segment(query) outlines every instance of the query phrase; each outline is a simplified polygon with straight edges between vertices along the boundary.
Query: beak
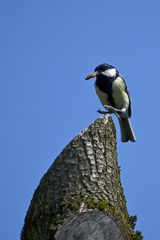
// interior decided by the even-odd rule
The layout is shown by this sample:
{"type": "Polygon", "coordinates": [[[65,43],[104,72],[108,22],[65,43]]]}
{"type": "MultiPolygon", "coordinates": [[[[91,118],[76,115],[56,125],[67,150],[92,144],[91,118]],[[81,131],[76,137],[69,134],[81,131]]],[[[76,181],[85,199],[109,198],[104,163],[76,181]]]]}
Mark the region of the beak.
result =
{"type": "Polygon", "coordinates": [[[86,76],[85,79],[86,80],[88,80],[92,78],[96,77],[97,73],[98,72],[93,72],[95,73],[92,73],[86,76]]]}

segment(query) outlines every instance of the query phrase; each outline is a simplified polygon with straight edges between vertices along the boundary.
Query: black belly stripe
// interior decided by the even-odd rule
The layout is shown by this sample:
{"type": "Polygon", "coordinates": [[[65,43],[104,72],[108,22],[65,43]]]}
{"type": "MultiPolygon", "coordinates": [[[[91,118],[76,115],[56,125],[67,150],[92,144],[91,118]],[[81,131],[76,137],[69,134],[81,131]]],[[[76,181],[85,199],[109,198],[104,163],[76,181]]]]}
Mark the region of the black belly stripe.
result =
{"type": "Polygon", "coordinates": [[[103,92],[107,94],[108,102],[109,102],[111,106],[115,107],[114,98],[113,100],[112,93],[112,88],[113,80],[114,82],[115,78],[109,78],[105,76],[99,75],[99,77],[98,75],[95,83],[98,88],[103,92]]]}

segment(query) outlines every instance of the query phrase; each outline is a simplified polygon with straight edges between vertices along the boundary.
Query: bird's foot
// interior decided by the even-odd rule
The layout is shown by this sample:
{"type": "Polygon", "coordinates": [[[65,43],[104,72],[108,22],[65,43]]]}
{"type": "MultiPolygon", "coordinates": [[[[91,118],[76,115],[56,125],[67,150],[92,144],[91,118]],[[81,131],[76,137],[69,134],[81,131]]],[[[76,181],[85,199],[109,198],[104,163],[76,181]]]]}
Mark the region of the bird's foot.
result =
{"type": "Polygon", "coordinates": [[[97,111],[98,113],[103,114],[105,115],[114,113],[118,118],[122,118],[120,117],[124,118],[128,115],[127,114],[126,108],[121,109],[117,109],[113,107],[108,105],[104,105],[104,108],[108,111],[103,111],[99,109],[97,111]]]}
{"type": "Polygon", "coordinates": [[[121,109],[117,109],[113,107],[108,105],[104,105],[104,107],[108,112],[108,113],[112,114],[113,112],[118,118],[122,117],[125,118],[127,114],[127,112],[126,108],[121,109]]]}
{"type": "Polygon", "coordinates": [[[97,111],[98,113],[106,115],[104,114],[110,114],[115,113],[116,115],[117,109],[113,108],[112,106],[104,105],[104,108],[108,111],[103,111],[99,109],[97,111]]]}
{"type": "Polygon", "coordinates": [[[104,107],[108,112],[108,113],[112,114],[113,113],[117,113],[117,110],[119,110],[113,107],[108,105],[104,105],[104,107]]]}

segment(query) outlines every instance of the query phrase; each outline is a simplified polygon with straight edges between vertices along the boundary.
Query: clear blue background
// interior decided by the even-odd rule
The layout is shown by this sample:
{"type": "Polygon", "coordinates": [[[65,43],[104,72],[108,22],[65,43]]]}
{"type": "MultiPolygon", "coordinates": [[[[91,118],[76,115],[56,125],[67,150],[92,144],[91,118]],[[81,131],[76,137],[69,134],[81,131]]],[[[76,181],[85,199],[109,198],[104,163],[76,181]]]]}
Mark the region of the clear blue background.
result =
{"type": "Polygon", "coordinates": [[[160,212],[160,163],[159,150],[160,146],[159,139],[160,130],[159,125],[160,121],[159,98],[160,78],[159,74],[160,64],[159,60],[160,52],[160,2],[155,0],[150,1],[140,0],[131,1],[125,0],[83,0],[79,1],[71,0],[0,0],[0,91],[0,152],[1,166],[0,181],[1,185],[0,202],[0,239],[5,240],[18,239],[23,225],[24,218],[34,192],[41,178],[50,166],[56,157],[70,140],[99,116],[96,110],[102,108],[94,90],[93,81],[84,81],[84,76],[92,71],[96,65],[105,62],[115,65],[125,78],[131,95],[133,113],[132,122],[137,138],[137,143],[121,143],[118,123],[116,118],[114,118],[117,129],[118,156],[122,171],[122,180],[127,201],[129,213],[138,215],[137,229],[142,231],[145,240],[160,239],[160,222],[159,218],[160,212]]]}

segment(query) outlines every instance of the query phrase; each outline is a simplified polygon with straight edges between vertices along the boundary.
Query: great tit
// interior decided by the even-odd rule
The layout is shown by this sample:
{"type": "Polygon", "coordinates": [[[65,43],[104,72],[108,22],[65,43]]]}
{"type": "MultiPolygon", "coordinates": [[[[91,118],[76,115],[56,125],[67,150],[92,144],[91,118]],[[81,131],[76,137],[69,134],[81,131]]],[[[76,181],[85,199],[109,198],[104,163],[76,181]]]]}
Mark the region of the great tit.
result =
{"type": "Polygon", "coordinates": [[[119,71],[114,67],[106,63],[102,64],[101,64],[96,67],[94,73],[90,74],[85,77],[86,80],[96,77],[95,86],[96,93],[98,96],[102,104],[107,111],[107,112],[102,111],[98,110],[99,113],[115,113],[117,116],[119,120],[120,127],[121,133],[121,138],[122,142],[126,142],[130,140],[130,141],[135,142],[136,140],[130,121],[131,113],[131,102],[128,89],[124,79],[119,73],[119,71]]]}

